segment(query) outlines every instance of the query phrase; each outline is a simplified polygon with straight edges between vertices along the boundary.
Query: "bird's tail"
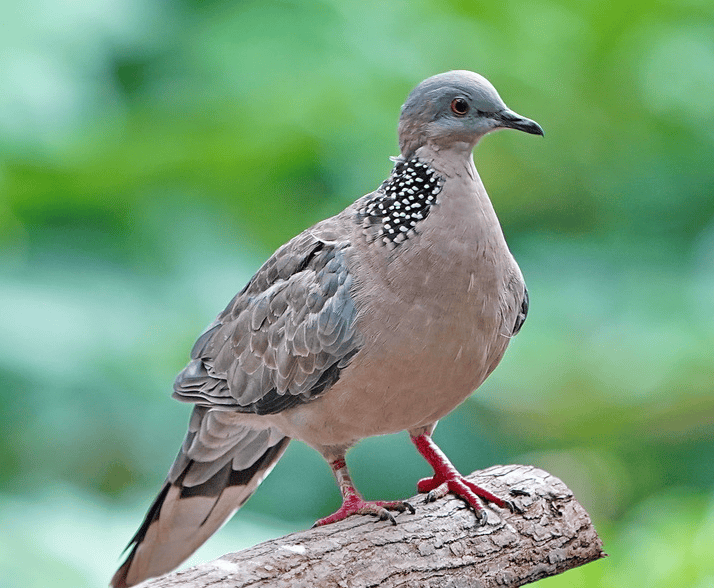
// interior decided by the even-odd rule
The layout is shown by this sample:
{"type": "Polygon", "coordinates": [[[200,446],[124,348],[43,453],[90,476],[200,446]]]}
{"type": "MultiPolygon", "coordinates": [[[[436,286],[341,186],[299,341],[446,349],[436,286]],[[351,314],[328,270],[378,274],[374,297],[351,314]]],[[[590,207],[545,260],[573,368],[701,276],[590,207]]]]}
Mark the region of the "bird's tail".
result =
{"type": "Polygon", "coordinates": [[[196,406],[192,415],[187,436],[161,491],[151,506],[141,526],[128,545],[131,552],[111,580],[111,586],[118,588],[132,586],[148,578],[167,573],[179,565],[200,546],[242,506],[281,457],[290,439],[273,429],[256,430],[239,423],[239,414],[196,406]]]}

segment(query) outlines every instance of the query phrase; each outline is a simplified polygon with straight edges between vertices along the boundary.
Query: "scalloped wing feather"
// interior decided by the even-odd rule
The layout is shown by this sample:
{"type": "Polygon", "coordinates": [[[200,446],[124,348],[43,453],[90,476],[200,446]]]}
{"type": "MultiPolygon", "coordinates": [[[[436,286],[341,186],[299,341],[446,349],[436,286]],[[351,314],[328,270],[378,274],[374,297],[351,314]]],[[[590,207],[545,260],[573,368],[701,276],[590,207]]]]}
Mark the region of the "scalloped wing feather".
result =
{"type": "Polygon", "coordinates": [[[345,237],[340,241],[332,218],[298,235],[278,250],[261,268],[212,325],[199,337],[192,351],[192,360],[176,379],[174,397],[207,406],[215,405],[232,406],[237,410],[262,414],[279,411],[309,400],[326,390],[361,345],[361,338],[355,327],[356,310],[352,296],[352,279],[348,267],[350,243],[345,237]],[[322,378],[331,369],[329,377],[322,378]]]}

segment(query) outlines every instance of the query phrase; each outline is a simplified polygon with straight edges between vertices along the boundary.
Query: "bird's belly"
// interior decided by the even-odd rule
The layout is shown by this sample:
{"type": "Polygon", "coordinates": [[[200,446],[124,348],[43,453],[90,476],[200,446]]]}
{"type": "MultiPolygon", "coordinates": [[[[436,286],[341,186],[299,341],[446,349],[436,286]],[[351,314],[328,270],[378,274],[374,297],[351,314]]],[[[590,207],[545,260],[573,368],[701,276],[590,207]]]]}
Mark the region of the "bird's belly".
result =
{"type": "Polygon", "coordinates": [[[294,430],[285,432],[317,447],[350,446],[365,437],[418,428],[435,422],[450,412],[481,384],[503,355],[509,339],[499,333],[500,324],[497,316],[486,316],[469,308],[471,316],[456,312],[436,312],[431,303],[412,305],[405,321],[395,321],[386,316],[377,317],[384,328],[378,328],[378,335],[367,339],[365,345],[342,372],[339,379],[323,397],[285,414],[288,427],[294,430]]]}

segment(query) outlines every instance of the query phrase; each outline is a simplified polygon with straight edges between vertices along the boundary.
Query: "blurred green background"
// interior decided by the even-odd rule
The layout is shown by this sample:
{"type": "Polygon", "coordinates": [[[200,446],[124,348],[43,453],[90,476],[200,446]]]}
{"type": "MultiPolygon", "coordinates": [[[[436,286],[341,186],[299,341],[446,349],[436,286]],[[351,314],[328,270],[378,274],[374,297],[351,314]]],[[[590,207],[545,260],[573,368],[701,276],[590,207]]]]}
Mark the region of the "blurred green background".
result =
{"type": "MultiPolygon", "coordinates": [[[[709,0],[624,1],[619,3],[507,0],[497,3],[453,0],[375,1],[9,0],[0,9],[0,310],[0,587],[105,586],[179,448],[190,409],[169,398],[174,375],[183,367],[196,337],[275,248],[304,228],[377,187],[390,170],[399,107],[412,87],[428,75],[460,67],[486,74],[511,108],[543,124],[545,140],[509,131],[486,137],[474,156],[531,291],[531,315],[497,371],[475,395],[441,423],[434,437],[464,473],[496,463],[535,463],[565,480],[594,518],[610,558],[541,582],[542,586],[714,587],[714,43],[714,4],[709,0]]],[[[338,507],[339,495],[328,468],[317,454],[296,442],[246,507],[191,560],[195,563],[301,528],[338,507]]],[[[403,435],[364,441],[349,457],[357,484],[368,498],[405,498],[429,469],[403,435]]]]}

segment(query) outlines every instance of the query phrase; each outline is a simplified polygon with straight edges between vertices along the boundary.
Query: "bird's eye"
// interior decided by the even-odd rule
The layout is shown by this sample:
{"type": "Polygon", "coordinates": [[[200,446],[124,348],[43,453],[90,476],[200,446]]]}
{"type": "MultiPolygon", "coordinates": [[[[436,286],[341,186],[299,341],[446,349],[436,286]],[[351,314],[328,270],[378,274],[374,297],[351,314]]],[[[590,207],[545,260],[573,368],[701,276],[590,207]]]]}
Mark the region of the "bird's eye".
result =
{"type": "Polygon", "coordinates": [[[451,103],[451,109],[456,115],[462,116],[466,114],[469,110],[469,105],[467,101],[463,98],[455,98],[451,103]]]}

